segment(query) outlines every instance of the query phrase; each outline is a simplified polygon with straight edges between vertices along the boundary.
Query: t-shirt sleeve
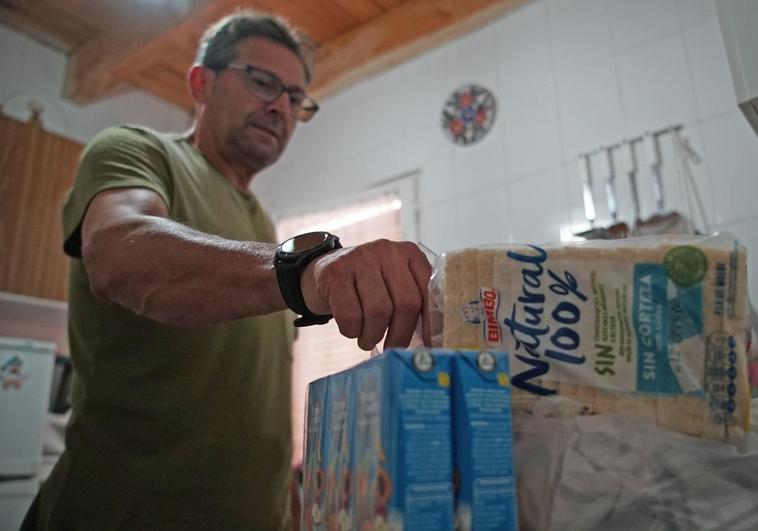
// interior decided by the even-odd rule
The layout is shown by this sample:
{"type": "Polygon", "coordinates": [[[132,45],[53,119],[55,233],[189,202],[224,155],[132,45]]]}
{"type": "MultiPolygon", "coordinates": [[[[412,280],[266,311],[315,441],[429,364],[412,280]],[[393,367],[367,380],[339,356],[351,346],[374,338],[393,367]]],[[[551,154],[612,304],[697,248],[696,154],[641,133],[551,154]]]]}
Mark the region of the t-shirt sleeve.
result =
{"type": "Polygon", "coordinates": [[[79,162],[73,188],[68,192],[63,209],[64,253],[76,258],[81,258],[81,225],[90,202],[98,193],[108,189],[121,188],[144,188],[152,190],[161,196],[169,209],[172,189],[171,176],[165,151],[157,137],[149,131],[137,128],[121,126],[106,129],[97,135],[86,147],[79,162]]]}

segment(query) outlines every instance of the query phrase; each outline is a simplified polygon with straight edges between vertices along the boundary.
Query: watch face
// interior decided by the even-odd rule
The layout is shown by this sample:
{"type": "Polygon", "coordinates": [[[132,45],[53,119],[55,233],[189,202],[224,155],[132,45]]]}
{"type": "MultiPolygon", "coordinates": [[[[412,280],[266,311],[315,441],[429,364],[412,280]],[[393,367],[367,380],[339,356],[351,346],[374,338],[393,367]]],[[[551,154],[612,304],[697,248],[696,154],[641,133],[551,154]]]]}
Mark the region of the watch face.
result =
{"type": "Polygon", "coordinates": [[[317,247],[326,241],[329,236],[329,234],[325,232],[311,232],[296,236],[284,242],[281,246],[281,250],[286,253],[295,253],[307,251],[317,247]]]}

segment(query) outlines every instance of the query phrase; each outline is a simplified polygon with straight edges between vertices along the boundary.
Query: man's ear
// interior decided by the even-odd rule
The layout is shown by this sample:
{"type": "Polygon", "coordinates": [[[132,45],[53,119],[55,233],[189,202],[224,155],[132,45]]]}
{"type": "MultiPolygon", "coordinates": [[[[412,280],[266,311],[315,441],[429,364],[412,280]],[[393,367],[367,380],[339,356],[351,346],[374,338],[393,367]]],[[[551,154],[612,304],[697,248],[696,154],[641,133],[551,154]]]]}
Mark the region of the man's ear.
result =
{"type": "Polygon", "coordinates": [[[211,93],[215,79],[215,72],[201,65],[193,65],[189,71],[188,76],[188,83],[191,94],[195,103],[200,104],[206,103],[211,93]]]}

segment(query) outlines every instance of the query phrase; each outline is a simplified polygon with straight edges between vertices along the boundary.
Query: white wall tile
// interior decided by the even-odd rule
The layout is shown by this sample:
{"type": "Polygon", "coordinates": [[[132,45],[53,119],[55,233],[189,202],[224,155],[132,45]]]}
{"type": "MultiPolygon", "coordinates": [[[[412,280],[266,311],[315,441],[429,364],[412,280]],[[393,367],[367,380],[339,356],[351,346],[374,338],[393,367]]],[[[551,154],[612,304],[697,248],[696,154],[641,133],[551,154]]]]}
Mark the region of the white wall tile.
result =
{"type": "Polygon", "coordinates": [[[542,86],[553,78],[551,54],[545,2],[535,2],[526,5],[500,20],[494,26],[496,45],[496,56],[501,92],[506,98],[519,97],[535,86],[542,86]]]}
{"type": "Polygon", "coordinates": [[[682,39],[677,35],[672,37],[659,39],[618,56],[618,69],[628,134],[639,134],[648,129],[657,129],[674,123],[689,123],[695,120],[694,102],[682,39]]]}
{"type": "Polygon", "coordinates": [[[46,109],[41,116],[47,130],[85,144],[96,133],[108,126],[125,123],[138,123],[160,130],[182,130],[190,124],[190,118],[187,112],[148,93],[138,90],[132,91],[85,105],[78,105],[67,100],[62,97],[66,65],[66,58],[64,54],[30,39],[0,23],[0,69],[4,73],[0,78],[0,102],[13,94],[17,95],[8,104],[5,109],[8,114],[25,121],[29,115],[25,103],[30,100],[40,101],[46,109]]]}
{"type": "Polygon", "coordinates": [[[311,178],[304,182],[309,193],[311,203],[314,198],[323,195],[323,190],[335,190],[335,196],[345,194],[343,195],[350,196],[364,188],[366,169],[366,162],[365,157],[358,157],[349,159],[323,170],[315,179],[311,178]]]}
{"type": "Polygon", "coordinates": [[[570,161],[563,164],[562,170],[564,185],[566,191],[567,205],[570,226],[568,232],[572,234],[578,232],[588,229],[590,225],[585,216],[582,189],[582,184],[577,161],[570,161]]]}
{"type": "Polygon", "coordinates": [[[467,146],[452,145],[453,165],[455,173],[455,190],[458,195],[467,195],[485,188],[498,186],[506,180],[504,169],[504,143],[502,137],[502,126],[497,122],[484,138],[475,144],[467,146]]]}
{"type": "Polygon", "coordinates": [[[172,131],[183,131],[187,129],[192,125],[193,117],[191,113],[183,108],[175,107],[171,107],[167,109],[166,122],[166,129],[172,131]]]}
{"type": "Polygon", "coordinates": [[[495,26],[487,26],[460,38],[445,46],[448,52],[448,78],[449,92],[468,84],[479,84],[492,91],[497,90],[497,65],[495,59],[495,26]]]}
{"type": "Polygon", "coordinates": [[[555,59],[555,67],[557,72],[565,72],[586,64],[610,57],[613,51],[608,12],[605,0],[547,0],[549,25],[552,36],[553,55],[555,59]]]}
{"type": "Polygon", "coordinates": [[[28,39],[23,51],[24,62],[20,76],[21,76],[19,90],[35,94],[47,99],[59,99],[62,94],[66,63],[66,59],[63,54],[31,39],[28,39]]]}
{"type": "Polygon", "coordinates": [[[621,111],[619,87],[613,60],[604,60],[562,75],[559,81],[559,105],[564,161],[573,160],[580,152],[593,149],[600,145],[620,140],[624,134],[624,124],[621,111]]]}
{"type": "Polygon", "coordinates": [[[688,59],[691,70],[698,117],[704,119],[735,109],[737,104],[735,92],[730,72],[723,41],[718,23],[715,18],[710,18],[704,22],[698,23],[687,28],[684,33],[688,59]]]}
{"type": "Polygon", "coordinates": [[[616,51],[620,52],[644,43],[654,38],[672,34],[679,30],[679,21],[677,15],[675,0],[636,0],[632,1],[624,0],[609,0],[609,7],[613,39],[616,51]]]}
{"type": "Polygon", "coordinates": [[[716,18],[716,13],[714,4],[714,0],[677,0],[677,4],[680,22],[681,25],[685,27],[697,23],[701,22],[709,18],[716,18]]]}
{"type": "Polygon", "coordinates": [[[8,74],[3,70],[3,78],[8,78],[0,84],[6,87],[2,91],[3,112],[17,120],[26,121],[31,115],[29,104],[42,107],[41,119],[46,129],[52,132],[61,134],[66,130],[69,120],[61,104],[61,95],[65,66],[65,57],[60,53],[33,40],[7,29],[0,38],[2,46],[10,46],[3,49],[3,59],[0,59],[0,66],[8,68],[8,74]]]}
{"type": "Polygon", "coordinates": [[[346,205],[364,190],[365,174],[365,157],[350,158],[325,168],[314,168],[302,175],[282,175],[273,170],[261,175],[263,181],[276,177],[276,186],[266,187],[265,183],[260,183],[262,188],[266,193],[267,204],[273,205],[272,215],[279,219],[289,216],[315,212],[346,205]]]}
{"type": "MultiPolygon", "coordinates": [[[[690,171],[691,181],[685,173],[684,167],[680,168],[680,159],[675,147],[672,134],[667,134],[659,138],[662,164],[661,168],[666,209],[677,211],[691,220],[697,230],[704,231],[715,231],[716,217],[716,204],[714,200],[713,189],[707,170],[706,157],[700,126],[693,125],[684,128],[680,133],[681,137],[688,141],[695,153],[700,159],[700,163],[693,161],[685,162],[690,171]]],[[[647,185],[641,192],[643,204],[647,206],[647,215],[653,214],[654,202],[651,181],[647,180],[647,185]]],[[[645,167],[645,175],[649,176],[649,169],[645,167]]]]}
{"type": "Polygon", "coordinates": [[[449,95],[455,89],[448,82],[447,55],[447,48],[442,47],[427,53],[413,60],[402,68],[403,82],[403,95],[402,100],[405,111],[405,118],[404,123],[406,136],[410,136],[425,130],[433,126],[439,127],[443,105],[449,95]]]}
{"type": "Polygon", "coordinates": [[[313,122],[307,124],[303,129],[309,129],[305,135],[309,141],[304,150],[304,154],[311,162],[314,167],[322,168],[337,164],[345,158],[359,156],[351,150],[343,150],[342,143],[349,137],[342,137],[340,128],[344,123],[345,115],[340,105],[339,96],[331,100],[323,102],[320,109],[313,122]]]}
{"type": "Polygon", "coordinates": [[[506,186],[497,186],[489,189],[480,191],[470,195],[458,197],[456,203],[461,242],[461,246],[471,246],[504,243],[511,241],[510,224],[511,215],[508,208],[507,190],[506,186]]]}
{"type": "Polygon", "coordinates": [[[566,198],[566,187],[561,170],[555,170],[531,177],[509,184],[507,190],[509,226],[512,240],[516,242],[536,243],[561,242],[561,229],[569,224],[568,206],[566,198]]]}
{"type": "Polygon", "coordinates": [[[711,178],[716,204],[717,223],[724,224],[758,216],[758,151],[758,139],[744,117],[738,110],[705,122],[701,125],[706,155],[706,160],[711,178]]]}
{"type": "MultiPolygon", "coordinates": [[[[307,134],[304,134],[304,128],[309,126],[303,124],[299,124],[289,141],[288,145],[276,163],[272,166],[264,170],[261,175],[270,173],[283,176],[292,175],[304,175],[307,170],[311,167],[302,155],[305,145],[307,134]]],[[[268,178],[261,178],[258,174],[255,179],[265,181],[268,178]]]]}
{"type": "Polygon", "coordinates": [[[747,251],[748,271],[747,275],[750,300],[754,307],[758,309],[758,218],[753,218],[741,222],[725,225],[723,229],[733,234],[745,246],[747,251]]]}
{"type": "MultiPolygon", "coordinates": [[[[606,185],[609,179],[610,173],[610,167],[607,162],[607,156],[605,150],[590,156],[590,164],[592,184],[592,189],[596,214],[596,224],[603,225],[609,225],[611,220],[607,198],[606,185]]],[[[579,170],[575,169],[570,175],[577,175],[577,180],[580,177],[579,170]]],[[[620,188],[620,182],[615,182],[615,189],[620,188]]],[[[622,192],[618,190],[619,197],[622,192]]]]}
{"type": "Polygon", "coordinates": [[[304,127],[309,127],[316,132],[318,141],[323,144],[322,149],[334,149],[338,151],[335,155],[335,159],[348,158],[359,156],[363,154],[367,147],[367,139],[369,134],[373,134],[367,126],[366,117],[366,112],[372,92],[371,85],[366,83],[350,88],[325,101],[324,106],[330,110],[327,116],[321,116],[321,111],[304,127]]]}
{"type": "Polygon", "coordinates": [[[364,186],[369,186],[373,183],[381,182],[398,176],[411,170],[406,163],[405,156],[405,142],[401,139],[390,143],[368,152],[365,157],[365,173],[362,184],[364,186]]]}
{"type": "Polygon", "coordinates": [[[421,170],[419,185],[419,204],[422,206],[453,198],[455,194],[455,176],[453,168],[453,145],[444,135],[443,131],[439,127],[433,126],[423,132],[412,136],[405,142],[405,160],[410,171],[421,170]]]}
{"type": "Polygon", "coordinates": [[[374,149],[394,140],[403,135],[405,124],[405,107],[403,103],[404,87],[402,69],[394,68],[376,77],[364,84],[365,91],[363,95],[365,108],[366,140],[366,149],[374,149]]]}
{"type": "MultiPolygon", "coordinates": [[[[706,165],[702,137],[699,126],[691,125],[683,129],[679,134],[689,144],[700,161],[686,161],[689,172],[688,177],[683,162],[680,170],[680,156],[676,150],[672,132],[658,137],[659,147],[661,155],[661,176],[664,198],[664,212],[675,211],[690,219],[696,228],[701,231],[714,229],[715,219],[715,207],[706,165]]],[[[636,143],[635,148],[637,166],[636,179],[641,211],[641,219],[645,220],[659,212],[654,195],[654,174],[641,143],[636,143]]],[[[614,152],[617,170],[620,218],[631,225],[635,222],[629,177],[621,157],[620,150],[614,152]]],[[[602,223],[606,223],[608,219],[603,210],[602,223]]]]}
{"type": "Polygon", "coordinates": [[[461,247],[460,234],[457,218],[457,212],[454,199],[422,207],[420,214],[420,241],[437,254],[461,247]]]}
{"type": "MultiPolygon", "coordinates": [[[[323,163],[324,157],[323,153],[326,147],[323,143],[323,138],[328,133],[324,130],[330,128],[328,117],[321,123],[316,122],[315,120],[298,126],[291,140],[292,145],[286,150],[284,156],[285,160],[290,159],[295,159],[287,162],[297,168],[306,168],[310,170],[323,167],[323,163]]],[[[332,146],[332,149],[339,149],[332,146]]],[[[319,115],[319,120],[323,117],[319,115]]]]}
{"type": "Polygon", "coordinates": [[[560,130],[556,104],[555,89],[551,84],[546,83],[541,86],[535,86],[529,93],[504,99],[500,105],[498,120],[503,123],[506,151],[506,177],[509,181],[518,179],[542,170],[559,165],[561,157],[560,130]]]}
{"type": "Polygon", "coordinates": [[[28,40],[26,37],[4,25],[0,24],[0,70],[3,74],[0,77],[0,101],[4,101],[17,92],[21,81],[21,76],[24,66],[24,51],[28,40]]]}
{"type": "Polygon", "coordinates": [[[251,187],[256,196],[273,219],[278,220],[298,213],[308,205],[306,188],[303,184],[303,176],[280,171],[278,167],[274,166],[255,176],[251,187]]]}
{"type": "Polygon", "coordinates": [[[281,217],[280,212],[283,206],[286,208],[288,202],[293,202],[293,198],[282,192],[285,189],[294,191],[297,196],[297,183],[302,180],[302,176],[294,174],[293,172],[285,171],[281,165],[277,164],[263,171],[255,176],[252,183],[251,188],[268,213],[277,219],[281,217]]]}

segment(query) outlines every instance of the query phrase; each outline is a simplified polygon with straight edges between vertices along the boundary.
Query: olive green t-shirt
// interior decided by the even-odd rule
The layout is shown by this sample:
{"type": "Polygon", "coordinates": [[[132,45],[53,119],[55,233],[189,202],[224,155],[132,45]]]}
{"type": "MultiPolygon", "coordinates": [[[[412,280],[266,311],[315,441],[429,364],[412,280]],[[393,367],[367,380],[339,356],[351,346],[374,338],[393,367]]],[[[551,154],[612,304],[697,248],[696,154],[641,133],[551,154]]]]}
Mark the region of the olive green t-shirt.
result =
{"type": "MultiPolygon", "coordinates": [[[[65,250],[70,255],[69,336],[75,372],[72,395],[73,415],[67,430],[66,450],[43,489],[41,500],[42,519],[50,529],[99,530],[276,530],[288,528],[291,445],[291,314],[280,312],[203,328],[164,325],[137,315],[124,307],[94,298],[80,255],[79,227],[90,201],[99,191],[121,187],[139,187],[153,190],[163,198],[173,219],[197,230],[235,240],[274,241],[273,225],[254,197],[239,192],[183,136],[160,134],[140,127],[112,127],[101,133],[87,146],[64,208],[65,250]]],[[[135,254],[127,259],[138,261],[146,258],[135,254]]]]}

